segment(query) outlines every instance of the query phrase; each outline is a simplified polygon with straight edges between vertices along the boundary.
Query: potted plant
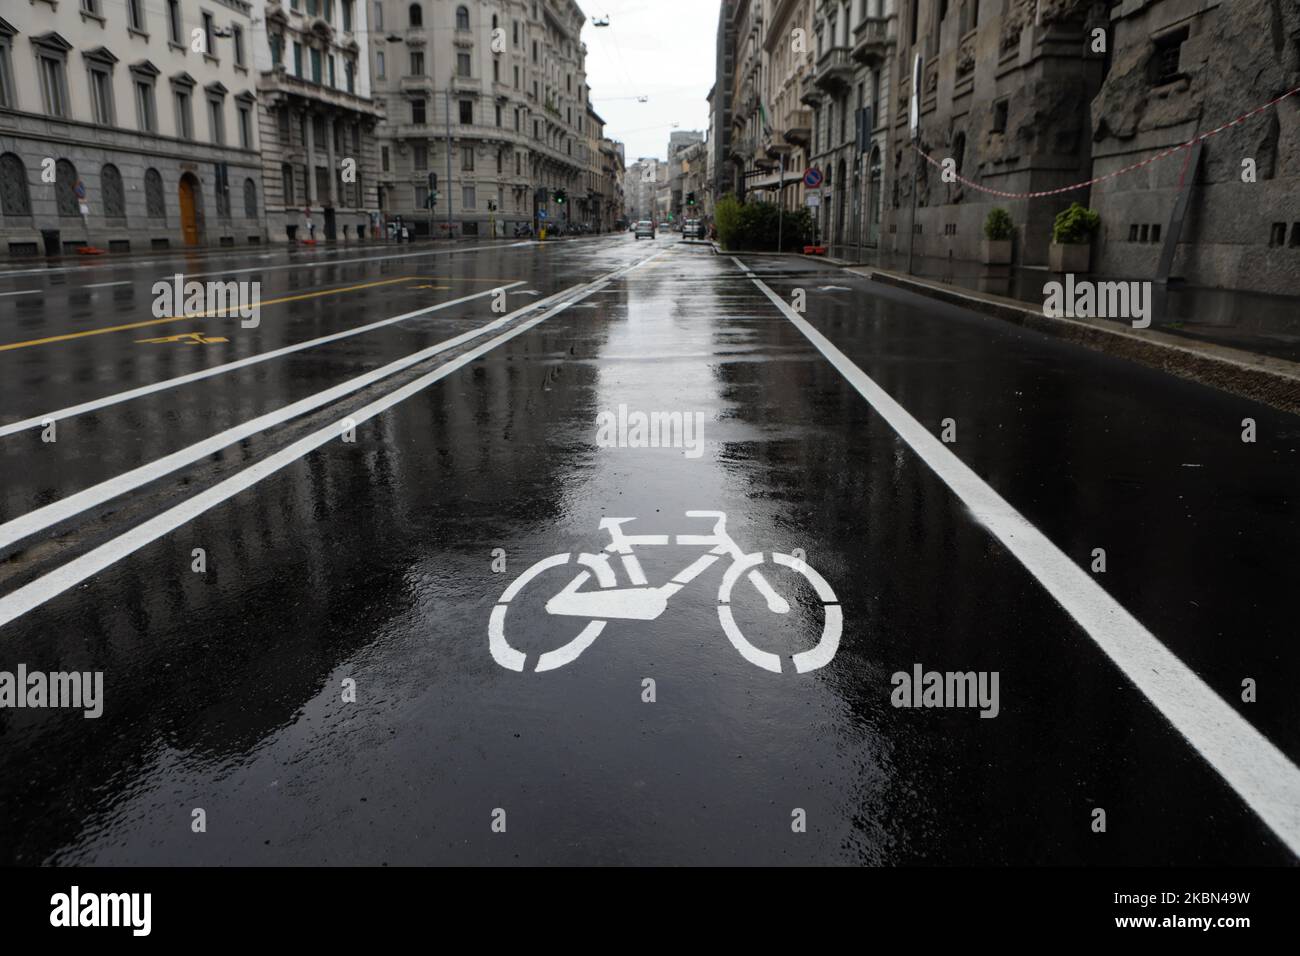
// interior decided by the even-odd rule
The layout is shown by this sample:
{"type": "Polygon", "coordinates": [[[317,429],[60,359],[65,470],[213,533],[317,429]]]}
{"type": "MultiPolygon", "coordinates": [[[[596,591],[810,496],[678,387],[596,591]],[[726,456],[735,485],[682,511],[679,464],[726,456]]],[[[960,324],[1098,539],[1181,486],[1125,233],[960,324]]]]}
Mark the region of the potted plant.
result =
{"type": "Polygon", "coordinates": [[[1049,261],[1051,270],[1058,273],[1086,273],[1090,270],[1091,240],[1100,224],[1100,216],[1095,212],[1074,201],[1071,206],[1057,215],[1054,222],[1052,243],[1049,252],[1049,261]]]}
{"type": "Polygon", "coordinates": [[[990,265],[1009,265],[1012,260],[1012,243],[1014,232],[1014,225],[1009,213],[1001,207],[995,207],[989,212],[984,225],[983,262],[990,265]]]}

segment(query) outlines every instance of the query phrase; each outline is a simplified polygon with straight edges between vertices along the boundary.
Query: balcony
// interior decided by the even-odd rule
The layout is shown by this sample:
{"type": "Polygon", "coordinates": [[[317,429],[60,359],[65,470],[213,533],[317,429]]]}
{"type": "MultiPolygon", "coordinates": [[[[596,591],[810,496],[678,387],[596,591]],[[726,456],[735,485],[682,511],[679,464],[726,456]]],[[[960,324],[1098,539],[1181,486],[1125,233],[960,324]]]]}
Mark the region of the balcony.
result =
{"type": "Polygon", "coordinates": [[[844,46],[831,46],[817,60],[814,82],[817,87],[831,94],[837,94],[849,88],[852,84],[856,66],[851,59],[849,49],[844,46]]]}
{"type": "Polygon", "coordinates": [[[800,79],[800,102],[811,107],[817,107],[822,101],[824,93],[814,84],[814,72],[805,72],[800,79]]]}
{"type": "Polygon", "coordinates": [[[480,78],[454,75],[451,83],[453,92],[479,92],[482,88],[483,84],[480,78]]]}
{"type": "Polygon", "coordinates": [[[372,101],[351,93],[291,75],[281,66],[259,73],[257,81],[257,88],[264,103],[271,107],[279,107],[293,100],[296,105],[305,105],[302,101],[333,106],[337,108],[378,116],[381,112],[372,101]]]}
{"type": "Polygon", "coordinates": [[[783,135],[787,143],[799,146],[808,146],[811,138],[811,112],[807,110],[794,110],[788,114],[783,135]]]}
{"type": "Polygon", "coordinates": [[[885,61],[895,44],[896,38],[894,26],[895,19],[892,15],[888,17],[868,17],[855,29],[856,43],[852,51],[852,59],[859,63],[875,68],[885,61]]]}

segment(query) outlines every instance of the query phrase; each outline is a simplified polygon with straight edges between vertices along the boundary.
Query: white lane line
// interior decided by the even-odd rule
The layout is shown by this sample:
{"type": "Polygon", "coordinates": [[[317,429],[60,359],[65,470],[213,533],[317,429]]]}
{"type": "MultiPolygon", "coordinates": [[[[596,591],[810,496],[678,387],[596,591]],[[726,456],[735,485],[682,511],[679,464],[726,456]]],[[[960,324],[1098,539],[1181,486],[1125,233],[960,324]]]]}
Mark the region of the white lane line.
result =
{"type": "Polygon", "coordinates": [[[949,488],[996,539],[1008,549],[1146,697],[1296,855],[1300,857],[1300,768],[1217,694],[1092,578],[969,468],[938,439],[739,260],[731,258],[949,488]]]}
{"type": "Polygon", "coordinates": [[[263,415],[228,429],[155,460],[29,512],[0,525],[0,553],[20,540],[138,488],[254,435],[326,405],[445,351],[498,329],[522,315],[545,307],[583,287],[578,285],[524,306],[487,323],[263,415]]]}
{"type": "Polygon", "coordinates": [[[15,291],[0,293],[0,297],[7,296],[38,294],[45,290],[23,290],[21,291],[15,291]]]}
{"type": "Polygon", "coordinates": [[[42,427],[46,422],[57,421],[228,372],[387,326],[494,294],[500,289],[510,289],[524,283],[521,279],[498,287],[350,329],[295,344],[165,380],[0,426],[0,438],[32,428],[42,427]]]}
{"type": "Polygon", "coordinates": [[[119,281],[106,282],[84,285],[76,288],[93,289],[125,285],[129,285],[132,283],[125,280],[119,281]]]}
{"type": "Polygon", "coordinates": [[[107,542],[0,598],[0,628],[141,548],[176,529],[330,441],[339,439],[345,422],[358,425],[396,405],[491,351],[621,277],[625,273],[657,258],[661,252],[604,275],[583,286],[565,291],[573,295],[558,302],[539,302],[525,308],[530,312],[545,304],[544,311],[424,375],[261,460],[107,542]]]}

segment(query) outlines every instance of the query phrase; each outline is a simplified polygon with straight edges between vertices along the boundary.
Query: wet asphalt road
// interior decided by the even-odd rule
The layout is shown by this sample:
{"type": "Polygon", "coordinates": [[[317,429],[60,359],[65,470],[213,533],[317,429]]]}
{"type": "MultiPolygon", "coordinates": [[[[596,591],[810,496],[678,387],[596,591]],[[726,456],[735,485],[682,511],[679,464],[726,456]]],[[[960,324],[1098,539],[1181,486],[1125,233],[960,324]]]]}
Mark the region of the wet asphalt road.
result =
{"type": "MultiPolygon", "coordinates": [[[[224,255],[0,277],[0,426],[468,296],[476,299],[64,419],[49,443],[39,426],[0,436],[0,523],[13,521],[401,358],[500,319],[492,291],[504,287],[509,311],[572,288],[569,308],[533,313],[120,493],[111,484],[86,507],[0,549],[0,669],[103,671],[105,713],[0,709],[0,862],[85,864],[764,863],[1295,864],[1287,844],[1076,621],[732,259],[666,235],[651,243],[623,235],[560,243],[224,255]],[[636,550],[650,586],[670,581],[708,549],[676,541],[714,527],[688,511],[721,512],[740,552],[800,553],[834,593],[829,602],[797,569],[769,559],[762,572],[790,609],[776,614],[745,575],[736,579],[727,608],[753,650],[781,656],[782,674],[747,661],[724,631],[718,604],[729,558],[702,569],[651,619],[611,619],[576,659],[548,671],[534,668],[590,623],[546,606],[611,539],[602,518],[636,518],[622,532],[670,536],[636,550]],[[265,305],[256,330],[219,318],[98,332],[151,319],[152,283],[171,274],[254,269],[265,305]],[[64,568],[137,535],[145,524],[332,428],[332,438],[61,590],[64,568]],[[892,674],[924,670],[998,672],[998,710],[892,707],[892,674]],[[699,447],[604,447],[597,423],[620,408],[702,420],[699,447]],[[790,656],[815,649],[834,613],[844,620],[838,649],[824,667],[796,674],[790,656]],[[522,673],[501,665],[490,651],[489,622],[501,606],[505,641],[526,657],[522,673]],[[406,385],[414,392],[343,437],[339,421],[406,385]],[[139,341],[193,331],[229,340],[206,345],[139,341]],[[4,602],[33,591],[51,595],[7,620],[4,602]],[[546,319],[477,354],[467,350],[542,316],[546,319]],[[194,808],[205,810],[207,832],[192,832],[194,808]],[[572,560],[525,574],[553,554],[572,560]]],[[[935,435],[952,418],[957,440],[945,446],[1084,570],[1103,547],[1108,567],[1094,579],[1292,763],[1300,758],[1293,582],[1300,580],[1300,419],[801,259],[741,258],[783,300],[804,289],[807,321],[935,435]],[[1258,441],[1241,442],[1244,417],[1257,420],[1258,441]],[[1258,681],[1258,700],[1241,702],[1244,679],[1258,681]]]]}

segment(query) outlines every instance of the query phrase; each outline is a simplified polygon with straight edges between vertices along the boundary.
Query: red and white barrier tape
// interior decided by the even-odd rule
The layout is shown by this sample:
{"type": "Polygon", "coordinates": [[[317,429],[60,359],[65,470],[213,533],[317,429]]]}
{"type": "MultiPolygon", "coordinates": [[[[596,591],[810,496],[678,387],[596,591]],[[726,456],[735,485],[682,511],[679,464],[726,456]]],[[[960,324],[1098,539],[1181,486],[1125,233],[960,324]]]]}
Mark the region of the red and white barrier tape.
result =
{"type": "MultiPolygon", "coordinates": [[[[1077,190],[1127,174],[1196,144],[1245,121],[1275,106],[1284,100],[1300,92],[1299,86],[1266,103],[1214,129],[1197,136],[1187,142],[1165,150],[1152,156],[1108,174],[1075,184],[1050,190],[1021,193],[1003,191],[981,185],[954,173],[955,180],[978,191],[1007,199],[1026,199],[1052,196],[1077,190]]],[[[942,169],[942,162],[921,150],[919,146],[913,144],[913,149],[930,164],[942,169]]]]}

